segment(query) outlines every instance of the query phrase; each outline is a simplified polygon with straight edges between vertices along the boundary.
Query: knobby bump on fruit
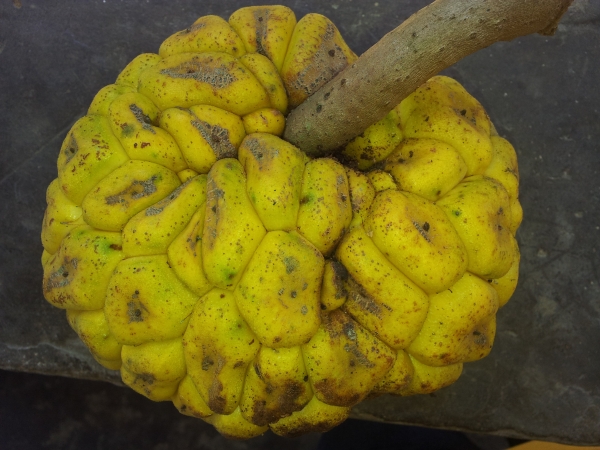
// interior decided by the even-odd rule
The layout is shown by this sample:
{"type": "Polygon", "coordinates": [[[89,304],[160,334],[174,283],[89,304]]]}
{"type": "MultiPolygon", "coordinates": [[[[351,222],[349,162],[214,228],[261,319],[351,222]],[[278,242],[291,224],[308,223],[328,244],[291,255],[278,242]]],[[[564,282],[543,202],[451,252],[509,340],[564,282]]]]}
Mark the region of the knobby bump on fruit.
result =
{"type": "Polygon", "coordinates": [[[518,279],[519,250],[514,236],[523,215],[518,199],[518,171],[515,151],[507,141],[498,136],[482,106],[455,81],[446,77],[434,77],[346,146],[339,157],[311,158],[282,138],[287,113],[356,59],[333,24],[323,16],[311,13],[297,22],[292,10],[281,6],[241,8],[227,20],[206,15],[162,44],[158,54],[143,54],[134,59],[112,84],[99,91],[85,116],[76,122],[65,139],[58,158],[58,178],[49,185],[42,235],[45,297],[51,304],[66,310],[68,322],[103,367],[121,371],[122,382],[154,401],[172,401],[180,412],[210,422],[226,437],[249,438],[270,430],[288,436],[329,429],[347,418],[351,407],[367,397],[382,394],[410,395],[431,393],[458,380],[464,363],[477,360],[490,353],[496,330],[496,313],[511,297],[518,279]]]}

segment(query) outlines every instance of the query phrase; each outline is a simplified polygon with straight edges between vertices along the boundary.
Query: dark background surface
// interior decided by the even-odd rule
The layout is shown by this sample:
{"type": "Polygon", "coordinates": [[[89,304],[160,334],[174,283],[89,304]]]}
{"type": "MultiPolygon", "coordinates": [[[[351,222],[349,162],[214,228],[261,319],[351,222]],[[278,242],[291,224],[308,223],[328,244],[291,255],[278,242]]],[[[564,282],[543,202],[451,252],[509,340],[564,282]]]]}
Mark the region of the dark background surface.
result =
{"type": "MultiPolygon", "coordinates": [[[[576,0],[553,37],[529,36],[507,43],[500,43],[471,56],[446,71],[483,103],[500,133],[514,144],[519,156],[524,221],[517,235],[522,251],[521,280],[513,299],[499,313],[497,341],[490,357],[467,366],[457,384],[432,395],[407,398],[380,397],[355,407],[354,417],[513,436],[600,445],[600,179],[600,1],[576,0]]],[[[84,114],[95,92],[113,81],[121,69],[139,53],[156,51],[164,38],[190,24],[201,15],[216,14],[226,18],[238,7],[268,1],[38,0],[4,1],[0,3],[0,368],[101,380],[118,380],[118,375],[100,369],[68,326],[63,313],[47,304],[41,294],[40,232],[45,203],[45,188],[56,175],[56,159],[61,142],[73,122],[84,114]]],[[[189,448],[198,447],[199,434],[218,447],[219,437],[198,421],[178,416],[172,405],[151,403],[139,395],[103,383],[45,378],[31,375],[6,373],[0,384],[0,424],[19,406],[21,420],[34,426],[41,420],[51,430],[73,437],[97,428],[123,435],[122,423],[129,424],[133,448],[161,448],[176,436],[189,438],[189,448]],[[42,408],[36,400],[47,388],[62,395],[50,396],[42,408]],[[150,444],[134,445],[143,431],[150,444]],[[14,402],[2,401],[9,393],[14,402]],[[143,424],[136,428],[133,416],[143,424]]],[[[359,54],[429,1],[425,0],[396,1],[335,0],[331,2],[289,0],[278,2],[292,7],[298,18],[311,11],[325,14],[335,22],[351,47],[359,54]]],[[[270,435],[249,447],[232,445],[228,448],[263,448],[270,435]]]]}

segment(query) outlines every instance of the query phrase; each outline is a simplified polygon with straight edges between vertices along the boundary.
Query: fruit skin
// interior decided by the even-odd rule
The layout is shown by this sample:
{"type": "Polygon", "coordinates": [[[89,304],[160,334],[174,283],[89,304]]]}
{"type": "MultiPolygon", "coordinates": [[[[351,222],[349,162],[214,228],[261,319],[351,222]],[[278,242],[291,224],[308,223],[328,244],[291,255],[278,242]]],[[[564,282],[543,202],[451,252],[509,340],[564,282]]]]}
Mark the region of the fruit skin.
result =
{"type": "Polygon", "coordinates": [[[281,6],[241,8],[227,21],[212,15],[200,18],[191,27],[166,39],[157,54],[141,54],[108,86],[99,91],[88,110],[67,135],[58,156],[58,178],[49,185],[42,237],[45,299],[67,312],[67,320],[101,365],[120,372],[124,382],[153,401],[171,401],[181,413],[207,420],[228,438],[247,439],[270,430],[285,436],[326,430],[342,422],[356,403],[378,394],[410,395],[431,393],[458,380],[464,364],[488,355],[496,332],[496,313],[511,297],[518,281],[519,252],[515,234],[522,219],[516,151],[498,135],[480,104],[455,81],[443,76],[431,79],[345,147],[341,162],[331,157],[312,159],[281,138],[286,113],[356,58],[328,18],[310,13],[297,23],[293,11],[281,6]]]}

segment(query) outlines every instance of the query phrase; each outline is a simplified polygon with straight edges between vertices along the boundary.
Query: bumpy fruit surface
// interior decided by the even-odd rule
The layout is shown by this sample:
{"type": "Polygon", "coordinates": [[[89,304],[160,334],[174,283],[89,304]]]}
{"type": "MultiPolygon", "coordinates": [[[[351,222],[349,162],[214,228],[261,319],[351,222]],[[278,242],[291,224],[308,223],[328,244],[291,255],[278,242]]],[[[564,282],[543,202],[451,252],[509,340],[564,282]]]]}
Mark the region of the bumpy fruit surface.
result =
{"type": "Polygon", "coordinates": [[[143,54],[132,61],[115,81],[97,94],[88,111],[69,131],[58,156],[58,178],[49,185],[43,231],[44,296],[50,303],[67,311],[68,321],[102,366],[120,371],[125,384],[154,401],[171,401],[182,413],[204,419],[228,437],[249,438],[269,429],[287,436],[329,429],[347,418],[350,408],[369,395],[430,393],[457,380],[464,364],[487,356],[494,340],[496,311],[512,296],[518,278],[519,252],[514,236],[521,220],[516,155],[510,144],[497,135],[483,108],[456,81],[440,76],[430,80],[346,147],[341,163],[333,157],[313,159],[280,138],[288,112],[356,58],[329,19],[312,13],[298,22],[288,8],[275,6],[242,8],[227,21],[213,15],[198,19],[191,27],[166,39],[157,54],[143,54]]]}

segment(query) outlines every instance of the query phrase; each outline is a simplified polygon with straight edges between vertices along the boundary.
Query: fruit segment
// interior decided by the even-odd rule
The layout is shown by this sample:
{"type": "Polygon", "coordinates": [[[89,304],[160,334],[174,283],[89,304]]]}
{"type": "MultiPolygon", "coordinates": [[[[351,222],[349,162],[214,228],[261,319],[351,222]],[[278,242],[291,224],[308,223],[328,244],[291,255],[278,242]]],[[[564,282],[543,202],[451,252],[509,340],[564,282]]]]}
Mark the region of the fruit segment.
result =
{"type": "Polygon", "coordinates": [[[431,202],[413,194],[392,190],[388,190],[378,194],[371,207],[370,213],[364,224],[365,232],[392,263],[418,286],[429,294],[439,292],[454,284],[462,275],[468,264],[466,250],[457,233],[441,209],[431,202]]]}
{"type": "Polygon", "coordinates": [[[318,248],[323,255],[328,255],[334,248],[351,222],[352,216],[352,208],[350,203],[349,186],[346,173],[342,165],[330,158],[323,158],[310,161],[305,165],[297,224],[298,231],[314,245],[318,248]]]}
{"type": "Polygon", "coordinates": [[[314,246],[297,234],[280,231],[272,231],[267,234],[255,252],[234,292],[235,297],[239,310],[262,344],[275,348],[296,346],[305,343],[313,336],[320,324],[319,313],[320,288],[324,262],[323,257],[314,246]]]}
{"type": "Polygon", "coordinates": [[[205,203],[198,208],[198,209],[186,227],[173,241],[167,250],[168,260],[169,264],[179,279],[183,281],[190,290],[199,296],[203,296],[212,288],[212,284],[208,280],[204,272],[202,258],[202,239],[206,209],[205,203]]]}
{"type": "Polygon", "coordinates": [[[168,246],[185,227],[196,212],[206,202],[206,174],[191,179],[180,186],[162,200],[147,208],[131,218],[123,230],[123,251],[126,257],[166,253],[168,246]]]}
{"type": "Polygon", "coordinates": [[[214,285],[226,289],[233,289],[241,277],[244,269],[264,236],[266,231],[250,202],[246,193],[246,179],[243,168],[238,160],[232,159],[224,159],[216,162],[208,175],[207,190],[206,214],[202,241],[202,255],[204,270],[208,280],[214,285]]]}
{"type": "Polygon", "coordinates": [[[167,340],[182,336],[186,328],[192,311],[199,298],[188,290],[172,271],[164,254],[156,256],[145,256],[129,258],[121,262],[114,271],[107,290],[105,312],[110,329],[118,341],[126,345],[138,345],[146,342],[167,340]]]}
{"type": "Polygon", "coordinates": [[[511,144],[506,140],[498,136],[493,136],[491,139],[493,150],[493,159],[483,175],[493,178],[501,183],[507,192],[511,201],[513,201],[518,198],[519,176],[517,161],[517,156],[515,151],[511,144]]]}
{"type": "Polygon", "coordinates": [[[248,136],[243,142],[239,150],[239,161],[243,166],[247,176],[246,186],[249,199],[265,227],[269,231],[280,230],[291,231],[296,229],[296,224],[300,202],[304,165],[306,158],[302,152],[294,146],[274,136],[263,133],[256,133],[248,136]]]}
{"type": "Polygon", "coordinates": [[[109,108],[112,102],[118,97],[127,93],[134,93],[137,91],[133,86],[112,84],[101,89],[95,96],[88,110],[88,115],[92,115],[96,114],[105,116],[109,116],[109,108]]]}
{"type": "Polygon", "coordinates": [[[392,264],[377,247],[360,226],[347,233],[337,250],[336,255],[339,260],[346,268],[354,281],[350,280],[346,287],[348,291],[348,299],[342,307],[360,323],[393,348],[405,348],[416,337],[427,314],[428,296],[392,264]]]}
{"type": "Polygon", "coordinates": [[[490,284],[476,276],[468,272],[449,289],[434,295],[430,296],[430,304],[427,316],[419,334],[413,341],[407,350],[411,355],[425,364],[432,366],[443,366],[480,359],[490,352],[495,337],[495,317],[498,307],[498,297],[496,292],[490,284]]]}
{"type": "Polygon", "coordinates": [[[91,311],[74,310],[67,310],[67,319],[72,329],[74,330],[89,349],[95,359],[103,366],[111,370],[119,370],[121,366],[121,352],[122,346],[111,333],[108,326],[103,309],[91,311]]]}
{"type": "Polygon", "coordinates": [[[490,137],[490,121],[480,104],[469,95],[460,84],[446,77],[434,77],[404,100],[397,109],[399,113],[404,134],[408,138],[431,138],[443,141],[457,150],[467,165],[467,175],[482,174],[491,162],[493,153],[490,137]]]}
{"type": "Polygon", "coordinates": [[[56,252],[65,236],[74,228],[84,224],[81,207],[69,200],[64,194],[60,186],[59,179],[54,179],[48,187],[46,194],[47,207],[45,212],[41,236],[43,246],[45,250],[52,254],[56,252]]]}
{"type": "Polygon", "coordinates": [[[512,241],[514,254],[514,258],[509,270],[505,275],[499,278],[487,280],[494,289],[495,289],[498,294],[499,308],[505,305],[511,297],[516,289],[519,277],[520,253],[517,241],[513,236],[512,241]]]}
{"type": "Polygon", "coordinates": [[[426,365],[420,362],[415,358],[409,355],[413,368],[413,375],[409,384],[398,393],[403,396],[419,394],[428,394],[436,391],[453,383],[458,379],[462,372],[463,366],[462,362],[446,366],[434,367],[426,365]]]}
{"type": "Polygon", "coordinates": [[[185,358],[188,372],[201,396],[213,412],[220,414],[230,414],[235,411],[241,398],[247,368],[260,349],[260,343],[237,309],[232,292],[215,288],[203,297],[195,308],[184,336],[185,358]]]}
{"type": "Polygon", "coordinates": [[[347,144],[343,153],[357,163],[358,170],[365,170],[370,168],[376,163],[385,159],[395,148],[402,141],[402,132],[398,127],[396,121],[396,114],[391,112],[381,120],[370,126],[360,135],[347,144]]]}
{"type": "Polygon", "coordinates": [[[162,113],[159,124],[172,135],[179,146],[189,167],[199,173],[207,173],[218,159],[236,157],[238,148],[246,134],[242,120],[236,115],[225,110],[207,105],[198,105],[192,107],[188,110],[180,108],[169,108],[162,113]]]}
{"type": "Polygon", "coordinates": [[[363,173],[347,167],[347,171],[346,169],[349,185],[350,195],[352,210],[352,218],[349,229],[362,225],[369,212],[370,207],[376,195],[376,191],[369,177],[363,173]]]}
{"type": "Polygon", "coordinates": [[[372,170],[366,174],[370,181],[376,192],[381,192],[389,189],[393,190],[397,190],[397,186],[393,178],[389,173],[382,170],[372,170]]]}
{"type": "Polygon", "coordinates": [[[509,227],[511,215],[509,200],[506,191],[500,183],[493,179],[482,176],[476,176],[467,178],[445,196],[436,203],[446,214],[465,246],[468,257],[468,270],[486,279],[502,277],[507,273],[514,259],[514,255],[511,231],[509,227]]]}
{"type": "Polygon", "coordinates": [[[257,79],[262,85],[270,100],[271,106],[283,114],[287,113],[288,102],[287,93],[284,85],[274,64],[265,56],[255,53],[245,55],[239,60],[257,79]]]}
{"type": "Polygon", "coordinates": [[[214,15],[202,16],[197,20],[188,28],[174,34],[165,40],[161,45],[159,51],[160,56],[164,58],[176,54],[194,52],[200,53],[207,52],[222,52],[227,53],[235,57],[241,56],[245,54],[244,44],[238,35],[226,21],[220,17],[214,15]]]}
{"type": "Polygon", "coordinates": [[[523,212],[518,199],[519,195],[518,191],[519,187],[519,175],[516,152],[510,143],[506,140],[498,136],[493,136],[491,139],[494,153],[492,160],[484,175],[499,181],[507,191],[511,206],[510,229],[514,236],[522,220],[522,216],[523,212]]]}
{"type": "Polygon", "coordinates": [[[434,202],[453,188],[463,179],[467,172],[467,166],[458,152],[451,146],[435,139],[405,139],[386,160],[385,170],[393,176],[400,190],[414,193],[434,202]]]}
{"type": "Polygon", "coordinates": [[[283,134],[285,127],[285,117],[279,110],[272,108],[265,108],[256,111],[245,116],[243,118],[244,127],[247,134],[258,133],[268,133],[275,136],[280,136],[283,134]]]}
{"type": "Polygon", "coordinates": [[[429,105],[449,108],[474,125],[487,135],[491,135],[492,125],[488,116],[483,107],[477,100],[466,91],[464,87],[454,79],[444,76],[434,76],[415,91],[404,100],[394,109],[398,115],[402,124],[406,124],[409,117],[414,111],[420,107],[429,105]]]}
{"type": "Polygon", "coordinates": [[[133,159],[153,162],[164,166],[176,172],[183,170],[188,167],[175,141],[170,134],[157,126],[160,112],[148,98],[138,93],[127,93],[115,99],[109,107],[109,116],[113,133],[117,136],[129,157],[133,159]]]}
{"type": "Polygon", "coordinates": [[[177,391],[172,399],[174,405],[182,414],[199,418],[205,418],[213,414],[208,406],[198,392],[190,376],[187,374],[179,384],[177,391]]]}
{"type": "Polygon", "coordinates": [[[344,265],[334,260],[327,260],[325,263],[323,278],[321,289],[321,310],[327,311],[331,311],[340,307],[346,302],[348,294],[346,287],[346,283],[348,279],[348,272],[344,265]]]}
{"type": "Polygon", "coordinates": [[[289,42],[296,25],[296,20],[294,12],[286,6],[272,5],[274,6],[254,6],[242,8],[233,13],[229,19],[229,24],[233,27],[244,43],[246,49],[249,54],[258,54],[268,57],[273,63],[278,71],[280,71],[287,51],[289,42]]]}
{"type": "Polygon", "coordinates": [[[58,251],[50,257],[44,266],[43,291],[47,300],[55,306],[64,309],[89,310],[95,310],[103,308],[105,303],[106,290],[113,271],[119,262],[123,259],[121,234],[117,233],[99,231],[84,225],[73,230],[64,238],[58,251]]]}
{"type": "Polygon", "coordinates": [[[330,405],[322,402],[314,395],[309,402],[302,410],[269,425],[271,429],[275,434],[290,437],[294,437],[311,432],[325,432],[344,422],[349,415],[350,408],[330,405]]]}
{"type": "Polygon", "coordinates": [[[299,21],[294,29],[280,73],[288,92],[290,108],[297,106],[346,67],[358,58],[347,45],[335,25],[327,18],[319,14],[310,13],[306,15],[299,21]]]}
{"type": "Polygon", "coordinates": [[[115,84],[121,86],[129,86],[138,89],[138,81],[142,72],[158,63],[162,59],[159,55],[151,53],[146,53],[137,56],[126,66],[116,79],[115,84]]]}
{"type": "Polygon", "coordinates": [[[62,189],[67,198],[77,205],[81,205],[84,198],[97,183],[102,181],[113,171],[127,162],[129,158],[118,140],[111,131],[109,120],[105,117],[97,115],[90,115],[79,119],[73,126],[63,142],[57,161],[59,182],[62,189]]]}
{"type": "Polygon", "coordinates": [[[154,163],[143,161],[131,160],[104,178],[85,198],[82,205],[84,219],[89,225],[99,229],[111,231],[121,231],[129,220],[137,213],[159,201],[168,195],[181,184],[176,174],[163,166],[154,163]]]}
{"type": "Polygon", "coordinates": [[[151,342],[136,346],[123,345],[121,356],[122,358],[121,374],[123,382],[136,391],[155,401],[163,401],[170,400],[178,389],[179,382],[183,379],[186,373],[186,369],[181,338],[177,338],[169,341],[151,342]]]}
{"type": "Polygon", "coordinates": [[[414,374],[414,368],[409,355],[406,351],[400,349],[397,351],[396,358],[392,367],[381,381],[374,387],[373,392],[379,394],[383,394],[387,393],[392,394],[398,394],[410,384],[414,374]]]}
{"type": "Polygon", "coordinates": [[[372,389],[385,375],[394,363],[395,352],[384,344],[353,320],[345,313],[338,309],[330,313],[323,314],[321,327],[309,342],[302,346],[305,362],[311,384],[316,397],[321,401],[330,405],[348,407],[355,405],[367,396],[372,389]]]}
{"type": "Polygon", "coordinates": [[[268,430],[268,426],[261,426],[255,425],[245,419],[241,413],[239,407],[230,414],[225,415],[219,414],[214,414],[206,418],[205,420],[214,426],[216,430],[224,436],[233,439],[249,439],[260,435],[268,430]]]}
{"type": "Polygon", "coordinates": [[[242,415],[253,424],[261,426],[267,425],[302,409],[312,397],[312,392],[302,358],[302,353],[300,347],[273,349],[263,345],[256,358],[249,368],[246,377],[240,408],[242,415]]]}

